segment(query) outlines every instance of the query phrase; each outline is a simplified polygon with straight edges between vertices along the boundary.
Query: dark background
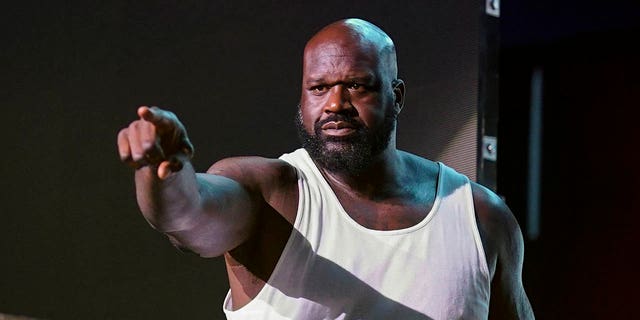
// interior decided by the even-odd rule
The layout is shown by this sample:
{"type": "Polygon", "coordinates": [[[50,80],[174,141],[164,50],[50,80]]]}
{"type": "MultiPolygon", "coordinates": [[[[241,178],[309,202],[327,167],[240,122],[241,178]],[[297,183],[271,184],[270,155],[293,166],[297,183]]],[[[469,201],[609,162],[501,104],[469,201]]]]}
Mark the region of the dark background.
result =
{"type": "Polygon", "coordinates": [[[195,168],[203,172],[218,158],[237,155],[258,155],[274,157],[298,147],[292,120],[299,100],[302,50],[307,39],[323,26],[338,19],[355,16],[368,19],[384,28],[396,42],[401,76],[408,85],[407,104],[400,117],[399,146],[420,155],[443,160],[442,153],[467,166],[457,167],[473,176],[475,161],[479,4],[472,1],[411,3],[407,1],[387,2],[170,1],[50,2],[18,2],[3,10],[2,79],[2,185],[0,251],[0,312],[49,319],[221,319],[222,300],[228,289],[222,258],[204,259],[176,251],[162,235],[151,229],[137,211],[131,170],[119,162],[116,149],[116,133],[136,117],[136,107],[143,104],[163,106],[174,110],[185,124],[196,147],[195,168]]]}
{"type": "MultiPolygon", "coordinates": [[[[216,159],[232,155],[276,156],[297,147],[292,121],[298,99],[302,48],[307,38],[322,26],[339,18],[356,16],[371,20],[389,33],[398,46],[401,77],[408,83],[408,102],[400,118],[399,147],[435,159],[446,153],[447,138],[458,134],[470,118],[467,113],[445,111],[476,107],[477,75],[479,4],[470,1],[362,2],[336,1],[287,3],[274,1],[232,2],[212,1],[102,2],[23,2],[3,8],[0,23],[2,34],[2,151],[0,218],[0,312],[52,319],[213,319],[221,317],[221,303],[228,286],[221,259],[205,259],[177,252],[161,235],[149,228],[136,209],[131,171],[118,162],[115,144],[116,131],[135,118],[135,108],[142,103],[171,107],[186,124],[196,148],[195,167],[203,171],[216,159]]],[[[631,1],[598,2],[594,1],[506,0],[501,4],[500,103],[498,190],[524,226],[528,108],[531,70],[544,69],[544,110],[541,237],[526,242],[525,285],[538,319],[622,319],[635,317],[637,234],[640,193],[637,148],[640,134],[636,119],[640,88],[639,51],[634,47],[638,34],[638,5],[631,1]]]]}
{"type": "Polygon", "coordinates": [[[516,214],[525,230],[526,176],[531,73],[535,68],[543,72],[543,113],[540,234],[537,240],[526,242],[525,286],[538,319],[632,319],[638,317],[636,299],[639,282],[637,257],[640,238],[637,231],[640,209],[639,165],[640,128],[637,111],[640,106],[640,51],[637,45],[640,32],[640,4],[636,1],[587,1],[513,0],[504,2],[501,23],[502,49],[500,53],[500,109],[498,169],[498,190],[516,214]]]}

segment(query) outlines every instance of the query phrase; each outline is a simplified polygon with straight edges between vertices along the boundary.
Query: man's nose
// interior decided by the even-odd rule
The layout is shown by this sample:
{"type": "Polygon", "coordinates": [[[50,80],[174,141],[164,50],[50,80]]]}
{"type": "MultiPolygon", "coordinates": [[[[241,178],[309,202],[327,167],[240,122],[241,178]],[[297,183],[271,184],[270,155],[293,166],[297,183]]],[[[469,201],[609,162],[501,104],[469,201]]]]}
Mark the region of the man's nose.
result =
{"type": "Polygon", "coordinates": [[[346,87],[342,84],[338,84],[331,87],[329,91],[328,99],[325,106],[325,112],[337,113],[345,110],[353,108],[350,99],[350,95],[346,87]]]}

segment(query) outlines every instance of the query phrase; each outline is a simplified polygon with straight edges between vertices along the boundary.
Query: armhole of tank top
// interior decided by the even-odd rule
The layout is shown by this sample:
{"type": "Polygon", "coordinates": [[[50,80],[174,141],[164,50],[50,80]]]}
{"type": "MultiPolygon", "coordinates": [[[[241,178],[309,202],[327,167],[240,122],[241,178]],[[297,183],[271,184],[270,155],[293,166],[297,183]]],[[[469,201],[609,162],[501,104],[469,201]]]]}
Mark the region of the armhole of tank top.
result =
{"type": "MultiPolygon", "coordinates": [[[[223,311],[227,317],[231,316],[238,317],[244,317],[243,313],[249,313],[247,316],[251,315],[252,310],[251,309],[255,303],[256,300],[262,296],[272,279],[277,273],[281,267],[282,261],[283,258],[291,247],[292,239],[295,233],[294,230],[298,229],[302,219],[304,210],[302,209],[301,200],[304,190],[304,176],[301,170],[295,166],[291,165],[296,169],[298,188],[298,205],[291,234],[290,234],[271,275],[265,284],[254,298],[245,305],[236,310],[232,310],[231,308],[227,309],[227,306],[231,307],[232,303],[231,293],[231,289],[228,291],[223,303],[223,311]]],[[[284,160],[290,164],[291,162],[284,160]]]]}
{"type": "Polygon", "coordinates": [[[491,279],[487,261],[485,249],[480,234],[475,211],[475,204],[474,206],[472,187],[468,177],[464,176],[466,184],[466,188],[465,186],[467,196],[466,199],[469,214],[468,218],[471,224],[472,228],[473,236],[478,254],[478,258],[480,263],[481,270],[483,274],[490,283],[491,279]]]}

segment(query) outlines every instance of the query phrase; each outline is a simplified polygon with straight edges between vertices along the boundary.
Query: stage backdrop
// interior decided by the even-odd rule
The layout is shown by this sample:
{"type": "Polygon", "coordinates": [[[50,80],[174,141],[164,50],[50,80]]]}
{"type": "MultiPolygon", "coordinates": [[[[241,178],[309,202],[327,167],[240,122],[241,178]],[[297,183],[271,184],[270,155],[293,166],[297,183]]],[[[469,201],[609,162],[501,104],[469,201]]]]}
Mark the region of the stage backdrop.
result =
{"type": "Polygon", "coordinates": [[[305,41],[324,25],[341,18],[362,17],[384,28],[396,42],[401,76],[407,84],[407,102],[399,118],[398,147],[432,159],[441,160],[475,178],[476,150],[477,56],[479,4],[474,1],[391,1],[361,2],[339,1],[305,2],[265,1],[119,1],[98,2],[16,2],[4,9],[2,51],[2,140],[0,239],[0,312],[49,319],[214,319],[222,317],[221,304],[228,287],[222,258],[206,259],[176,251],[163,236],[151,229],[139,214],[134,197],[133,172],[119,162],[116,150],[116,133],[135,118],[138,105],[156,105],[172,109],[185,124],[196,147],[195,167],[202,172],[219,158],[240,155],[261,155],[273,158],[298,147],[293,121],[300,94],[301,56],[305,41]]]}

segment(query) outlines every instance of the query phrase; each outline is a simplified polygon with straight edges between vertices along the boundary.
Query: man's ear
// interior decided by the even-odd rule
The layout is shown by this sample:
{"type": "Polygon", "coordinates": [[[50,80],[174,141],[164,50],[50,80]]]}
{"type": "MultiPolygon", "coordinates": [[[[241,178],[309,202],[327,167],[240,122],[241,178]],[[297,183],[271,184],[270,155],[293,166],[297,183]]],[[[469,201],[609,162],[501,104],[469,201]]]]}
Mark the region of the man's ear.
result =
{"type": "Polygon", "coordinates": [[[405,85],[402,79],[396,79],[392,81],[392,87],[394,94],[394,107],[396,115],[399,114],[402,109],[404,105],[405,97],[405,85]]]}

